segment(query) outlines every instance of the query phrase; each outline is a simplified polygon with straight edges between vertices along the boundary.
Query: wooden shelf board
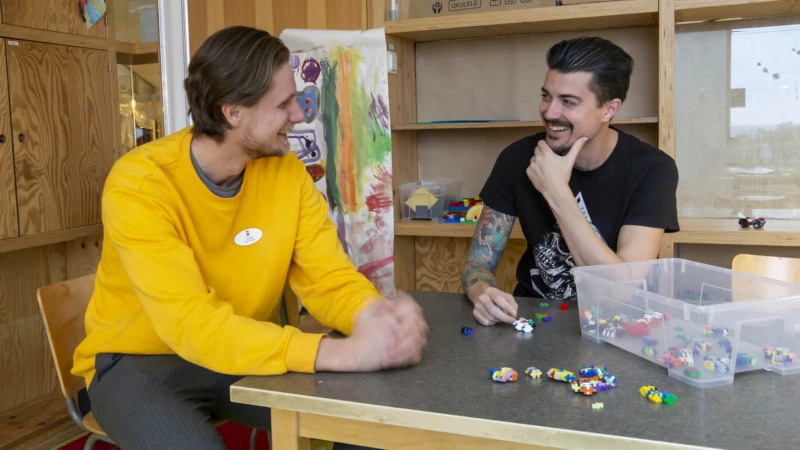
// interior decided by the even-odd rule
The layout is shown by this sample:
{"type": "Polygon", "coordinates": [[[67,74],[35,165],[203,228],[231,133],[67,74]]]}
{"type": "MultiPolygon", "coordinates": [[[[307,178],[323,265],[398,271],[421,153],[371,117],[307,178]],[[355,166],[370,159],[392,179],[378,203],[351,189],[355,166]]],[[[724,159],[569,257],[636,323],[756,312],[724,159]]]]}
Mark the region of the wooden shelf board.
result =
{"type": "MultiPolygon", "coordinates": [[[[392,131],[423,130],[440,130],[463,129],[481,129],[504,128],[542,128],[544,124],[540,121],[521,121],[517,122],[481,122],[477,123],[473,122],[463,123],[437,123],[433,124],[425,123],[420,123],[398,124],[392,126],[392,131]]],[[[651,124],[658,123],[658,117],[644,117],[640,118],[621,118],[613,121],[611,125],[651,124]]]]}
{"type": "MultiPolygon", "coordinates": [[[[474,235],[475,224],[443,224],[430,221],[397,221],[395,224],[395,236],[414,236],[437,237],[470,238],[474,235]]],[[[511,239],[525,239],[521,229],[517,223],[512,229],[511,239]]]]}
{"type": "Polygon", "coordinates": [[[8,252],[47,245],[74,240],[89,236],[103,235],[103,226],[99,224],[58,231],[42,233],[20,237],[0,240],[0,253],[8,252]]]}
{"type": "Polygon", "coordinates": [[[158,47],[158,42],[136,43],[120,41],[116,41],[116,54],[138,55],[157,54],[159,45],[158,47]]]}
{"type": "Polygon", "coordinates": [[[88,48],[103,50],[109,50],[109,43],[106,39],[44,30],[0,23],[0,37],[12,40],[16,39],[30,41],[40,42],[52,44],[88,48]]]}
{"type": "Polygon", "coordinates": [[[657,22],[658,0],[618,0],[620,1],[534,8],[528,9],[412,19],[387,22],[385,29],[386,35],[392,35],[420,42],[453,39],[478,38],[527,34],[641,26],[655,26],[657,22]]]}
{"type": "Polygon", "coordinates": [[[676,22],[688,22],[757,17],[786,15],[800,12],[800,1],[796,0],[675,0],[675,10],[676,22]]]}
{"type": "MultiPolygon", "coordinates": [[[[737,219],[685,219],[680,219],[681,231],[667,235],[672,242],[678,244],[760,245],[767,246],[800,246],[800,220],[768,220],[764,228],[757,230],[751,228],[743,229],[738,226],[737,219]]],[[[396,221],[395,226],[395,236],[406,236],[472,238],[476,225],[468,224],[443,224],[426,221],[396,221]]],[[[511,239],[525,239],[518,222],[512,229],[511,239]]]]}
{"type": "Polygon", "coordinates": [[[767,222],[764,228],[756,230],[751,228],[740,228],[736,219],[709,219],[685,218],[680,220],[681,231],[667,235],[675,244],[700,244],[739,245],[780,246],[800,246],[800,220],[780,220],[767,218],[767,222]]]}

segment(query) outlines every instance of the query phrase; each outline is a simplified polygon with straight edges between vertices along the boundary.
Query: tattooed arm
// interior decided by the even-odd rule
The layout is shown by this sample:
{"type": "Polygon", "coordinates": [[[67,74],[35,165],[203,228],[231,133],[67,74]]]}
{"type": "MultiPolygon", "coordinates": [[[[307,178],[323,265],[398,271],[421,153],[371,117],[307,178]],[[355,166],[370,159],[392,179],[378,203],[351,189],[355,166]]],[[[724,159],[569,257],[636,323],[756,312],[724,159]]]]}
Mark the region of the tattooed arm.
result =
{"type": "Polygon", "coordinates": [[[466,261],[462,268],[462,288],[474,305],[473,314],[477,321],[484,325],[491,325],[498,322],[513,323],[516,319],[517,305],[512,295],[503,292],[496,288],[496,281],[493,273],[506,247],[516,217],[504,214],[494,210],[484,204],[483,209],[474,233],[466,261]]]}

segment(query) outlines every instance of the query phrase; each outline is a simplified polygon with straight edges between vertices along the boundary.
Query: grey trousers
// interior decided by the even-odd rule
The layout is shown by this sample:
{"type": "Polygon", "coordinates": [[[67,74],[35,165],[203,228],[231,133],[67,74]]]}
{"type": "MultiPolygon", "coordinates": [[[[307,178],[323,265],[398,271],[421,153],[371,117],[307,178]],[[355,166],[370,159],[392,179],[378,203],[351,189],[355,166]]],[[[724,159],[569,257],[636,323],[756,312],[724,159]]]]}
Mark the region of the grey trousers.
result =
{"type": "MultiPolygon", "coordinates": [[[[271,409],[230,402],[229,387],[243,377],[220,374],[193,364],[175,355],[149,355],[99,354],[96,359],[96,373],[88,390],[92,410],[98,423],[122,450],[157,449],[225,450],[225,445],[212,424],[212,418],[228,420],[262,430],[271,430],[271,409]]],[[[336,443],[335,450],[360,449],[364,447],[336,443]]]]}

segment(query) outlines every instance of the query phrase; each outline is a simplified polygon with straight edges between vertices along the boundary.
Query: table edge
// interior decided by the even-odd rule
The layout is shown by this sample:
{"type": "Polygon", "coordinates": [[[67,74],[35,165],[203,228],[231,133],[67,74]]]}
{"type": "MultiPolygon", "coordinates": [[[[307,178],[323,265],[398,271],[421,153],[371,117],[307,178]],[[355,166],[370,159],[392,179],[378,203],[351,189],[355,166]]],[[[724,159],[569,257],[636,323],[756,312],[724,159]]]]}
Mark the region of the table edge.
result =
{"type": "Polygon", "coordinates": [[[354,402],[263,390],[238,385],[248,377],[230,386],[230,397],[232,402],[297,412],[322,415],[431,431],[448,433],[488,439],[562,448],[590,447],[594,449],[632,450],[645,449],[705,449],[712,448],[692,445],[581,431],[484,419],[354,402]]]}

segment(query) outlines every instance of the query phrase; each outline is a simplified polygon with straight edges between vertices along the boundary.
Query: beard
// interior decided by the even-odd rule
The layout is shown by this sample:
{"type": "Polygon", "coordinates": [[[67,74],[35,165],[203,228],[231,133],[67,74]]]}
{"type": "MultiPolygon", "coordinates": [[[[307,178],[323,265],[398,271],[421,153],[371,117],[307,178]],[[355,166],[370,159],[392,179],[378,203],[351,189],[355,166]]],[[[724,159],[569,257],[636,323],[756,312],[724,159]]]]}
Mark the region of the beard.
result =
{"type": "MultiPolygon", "coordinates": [[[[560,127],[565,127],[568,129],[563,132],[558,133],[561,134],[569,133],[569,135],[563,144],[556,146],[550,146],[554,153],[558,154],[560,156],[564,156],[571,148],[574,143],[570,143],[568,139],[572,136],[573,125],[569,122],[563,119],[557,120],[546,120],[545,125],[560,127]]],[[[552,135],[548,128],[546,129],[548,138],[552,141],[556,141],[560,138],[552,135]]]]}
{"type": "Polygon", "coordinates": [[[291,131],[291,127],[284,127],[276,133],[276,135],[269,142],[262,144],[257,144],[257,140],[249,136],[243,140],[242,145],[244,153],[251,159],[257,159],[269,157],[281,157],[286,155],[291,149],[288,139],[288,132],[291,131]]]}

